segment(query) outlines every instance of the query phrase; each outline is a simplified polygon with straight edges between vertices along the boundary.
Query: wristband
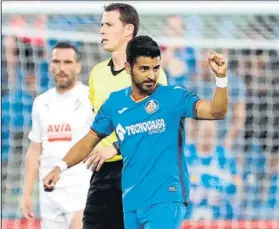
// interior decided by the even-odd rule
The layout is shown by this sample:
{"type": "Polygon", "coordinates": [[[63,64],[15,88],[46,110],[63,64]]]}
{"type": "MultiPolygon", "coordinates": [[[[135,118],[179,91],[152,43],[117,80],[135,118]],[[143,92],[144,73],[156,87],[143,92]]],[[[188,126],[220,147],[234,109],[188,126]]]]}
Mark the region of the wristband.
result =
{"type": "Polygon", "coordinates": [[[121,155],[120,148],[120,146],[118,142],[114,142],[113,145],[117,151],[117,155],[121,155]]]}
{"type": "Polygon", "coordinates": [[[65,172],[63,171],[67,170],[68,167],[65,161],[62,160],[60,161],[57,163],[56,162],[56,166],[60,168],[61,172],[65,172]]]}
{"type": "Polygon", "coordinates": [[[219,77],[215,77],[216,81],[216,86],[220,88],[226,88],[228,83],[228,77],[221,78],[219,77]]]}

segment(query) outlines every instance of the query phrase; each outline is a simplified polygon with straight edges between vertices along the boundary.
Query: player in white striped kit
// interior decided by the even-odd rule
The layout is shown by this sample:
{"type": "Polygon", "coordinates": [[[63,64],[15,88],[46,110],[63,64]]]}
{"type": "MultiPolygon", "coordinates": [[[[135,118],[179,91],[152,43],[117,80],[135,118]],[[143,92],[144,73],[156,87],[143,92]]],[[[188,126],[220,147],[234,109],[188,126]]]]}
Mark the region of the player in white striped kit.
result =
{"type": "Polygon", "coordinates": [[[93,114],[88,95],[88,87],[77,81],[77,76],[81,69],[81,65],[79,59],[79,54],[76,48],[70,44],[60,42],[54,48],[52,54],[52,59],[50,65],[50,70],[53,76],[55,83],[55,87],[40,95],[34,101],[32,113],[32,129],[29,136],[31,142],[26,155],[25,178],[21,210],[26,219],[30,219],[34,217],[33,209],[32,194],[34,184],[39,175],[40,183],[39,187],[40,197],[40,208],[42,229],[81,229],[83,210],[85,206],[91,173],[84,164],[80,164],[68,170],[61,177],[61,181],[52,193],[44,191],[42,180],[49,172],[65,155],[75,143],[88,133],[89,127],[93,119],[93,114]]]}

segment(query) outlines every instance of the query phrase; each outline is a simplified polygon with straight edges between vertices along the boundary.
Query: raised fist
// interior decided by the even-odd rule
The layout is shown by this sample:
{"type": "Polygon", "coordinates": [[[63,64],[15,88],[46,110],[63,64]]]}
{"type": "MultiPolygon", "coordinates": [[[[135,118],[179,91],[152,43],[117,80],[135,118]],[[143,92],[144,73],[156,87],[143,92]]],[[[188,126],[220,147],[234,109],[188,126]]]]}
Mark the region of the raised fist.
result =
{"type": "Polygon", "coordinates": [[[224,57],[224,56],[213,51],[211,51],[208,56],[208,58],[209,64],[211,68],[217,77],[223,78],[226,77],[227,71],[227,62],[224,57]]]}

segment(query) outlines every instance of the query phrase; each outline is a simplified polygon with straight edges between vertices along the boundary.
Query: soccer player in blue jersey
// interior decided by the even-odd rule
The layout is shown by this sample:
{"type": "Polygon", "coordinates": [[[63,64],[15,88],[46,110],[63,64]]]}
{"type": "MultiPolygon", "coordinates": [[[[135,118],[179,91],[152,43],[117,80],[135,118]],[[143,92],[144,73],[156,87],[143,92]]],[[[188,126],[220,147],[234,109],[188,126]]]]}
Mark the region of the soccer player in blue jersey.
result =
{"type": "MultiPolygon", "coordinates": [[[[115,131],[118,138],[123,159],[122,181],[124,221],[125,229],[178,229],[183,219],[188,202],[189,194],[189,177],[182,150],[183,140],[181,125],[183,118],[210,119],[223,119],[227,112],[228,101],[227,80],[226,76],[227,64],[223,56],[211,51],[209,57],[209,64],[215,73],[217,86],[211,101],[203,100],[180,87],[174,86],[164,86],[157,83],[160,68],[161,54],[158,44],[148,36],[138,36],[129,42],[126,51],[127,60],[126,67],[127,72],[131,74],[132,86],[116,92],[111,93],[106,102],[102,105],[88,134],[74,146],[63,159],[44,179],[44,186],[47,191],[52,191],[62,172],[80,162],[89,155],[102,138],[115,131]]],[[[93,162],[97,172],[106,160],[116,155],[112,152],[95,152],[93,162]]]]}

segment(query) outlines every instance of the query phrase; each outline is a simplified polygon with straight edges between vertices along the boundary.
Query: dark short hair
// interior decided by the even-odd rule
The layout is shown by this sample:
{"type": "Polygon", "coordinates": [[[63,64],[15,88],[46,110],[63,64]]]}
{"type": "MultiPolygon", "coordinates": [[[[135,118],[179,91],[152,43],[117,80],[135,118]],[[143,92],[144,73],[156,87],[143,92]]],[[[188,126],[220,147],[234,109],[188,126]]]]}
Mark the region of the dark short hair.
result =
{"type": "Polygon", "coordinates": [[[80,61],[81,57],[79,50],[73,45],[67,42],[59,42],[54,46],[53,50],[56,49],[73,49],[75,52],[77,61],[80,61]]]}
{"type": "Polygon", "coordinates": [[[152,58],[161,56],[161,53],[160,48],[156,41],[154,41],[151,37],[147,36],[139,36],[137,37],[136,37],[130,41],[129,42],[126,49],[126,58],[128,63],[132,66],[136,62],[137,58],[142,56],[145,57],[150,57],[152,58]]]}
{"type": "Polygon", "coordinates": [[[111,11],[118,10],[120,14],[120,21],[125,24],[130,24],[134,25],[133,37],[135,37],[137,35],[139,28],[140,22],[138,13],[134,7],[128,4],[122,3],[112,3],[107,6],[104,7],[105,12],[109,12],[111,11]]]}

